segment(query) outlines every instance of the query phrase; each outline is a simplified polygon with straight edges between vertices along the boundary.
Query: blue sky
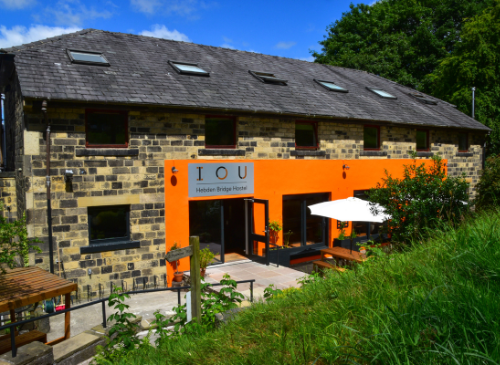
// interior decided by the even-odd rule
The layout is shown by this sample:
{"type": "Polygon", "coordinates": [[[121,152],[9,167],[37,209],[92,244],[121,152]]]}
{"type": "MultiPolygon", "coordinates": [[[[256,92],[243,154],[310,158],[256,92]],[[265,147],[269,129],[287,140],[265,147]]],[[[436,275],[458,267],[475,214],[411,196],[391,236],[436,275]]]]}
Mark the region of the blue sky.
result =
{"type": "Polygon", "coordinates": [[[257,0],[252,1],[198,0],[46,0],[0,0],[0,48],[21,44],[85,28],[94,28],[112,31],[139,34],[216,46],[220,46],[261,53],[307,60],[312,60],[310,50],[320,50],[319,41],[323,39],[328,25],[341,17],[342,13],[349,10],[350,0],[271,1],[257,0]]]}

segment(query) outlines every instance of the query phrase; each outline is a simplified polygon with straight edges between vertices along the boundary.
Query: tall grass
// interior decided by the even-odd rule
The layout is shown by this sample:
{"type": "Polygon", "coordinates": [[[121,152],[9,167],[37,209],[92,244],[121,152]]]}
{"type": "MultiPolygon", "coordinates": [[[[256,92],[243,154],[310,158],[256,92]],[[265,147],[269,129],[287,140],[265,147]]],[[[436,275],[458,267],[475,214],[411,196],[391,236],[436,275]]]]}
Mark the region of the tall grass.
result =
{"type": "Polygon", "coordinates": [[[492,211],[481,215],[457,229],[442,227],[428,243],[415,245],[409,251],[381,257],[363,264],[348,274],[331,273],[324,279],[305,285],[301,290],[291,291],[269,303],[255,305],[218,330],[166,341],[157,349],[143,350],[132,353],[121,362],[132,364],[500,364],[500,211],[492,211]]]}

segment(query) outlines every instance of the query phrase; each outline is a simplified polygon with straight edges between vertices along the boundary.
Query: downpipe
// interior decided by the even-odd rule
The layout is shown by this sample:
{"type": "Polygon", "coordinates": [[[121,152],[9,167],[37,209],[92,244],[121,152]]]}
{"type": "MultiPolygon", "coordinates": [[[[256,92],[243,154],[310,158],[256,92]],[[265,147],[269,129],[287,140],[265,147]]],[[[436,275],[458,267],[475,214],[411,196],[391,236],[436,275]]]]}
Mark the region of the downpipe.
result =
{"type": "Polygon", "coordinates": [[[0,94],[0,114],[2,130],[2,166],[0,167],[0,171],[5,171],[6,169],[6,138],[5,117],[4,118],[5,111],[5,94],[0,94]]]}
{"type": "Polygon", "coordinates": [[[45,99],[42,103],[42,110],[46,124],[46,183],[47,205],[47,219],[48,227],[49,253],[50,269],[50,273],[54,274],[53,242],[52,227],[51,204],[51,191],[50,168],[50,127],[47,116],[47,102],[45,99]]]}

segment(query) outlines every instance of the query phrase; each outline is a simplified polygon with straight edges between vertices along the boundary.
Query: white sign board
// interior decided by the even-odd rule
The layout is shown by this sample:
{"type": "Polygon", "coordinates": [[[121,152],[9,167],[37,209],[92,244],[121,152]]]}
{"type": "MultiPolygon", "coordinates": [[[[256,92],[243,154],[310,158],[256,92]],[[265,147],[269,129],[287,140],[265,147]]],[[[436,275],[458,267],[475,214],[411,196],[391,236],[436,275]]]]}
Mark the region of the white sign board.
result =
{"type": "Polygon", "coordinates": [[[248,194],[254,194],[254,167],[253,163],[229,163],[224,162],[222,163],[190,163],[188,168],[189,176],[189,197],[201,197],[227,195],[248,194]]]}

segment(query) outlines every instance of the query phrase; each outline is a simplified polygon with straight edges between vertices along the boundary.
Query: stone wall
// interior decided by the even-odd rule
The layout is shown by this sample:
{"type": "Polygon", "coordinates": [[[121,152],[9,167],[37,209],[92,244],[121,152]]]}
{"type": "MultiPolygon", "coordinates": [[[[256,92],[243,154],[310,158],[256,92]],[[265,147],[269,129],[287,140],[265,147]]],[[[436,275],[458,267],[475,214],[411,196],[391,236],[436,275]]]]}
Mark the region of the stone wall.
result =
{"type": "MultiPolygon", "coordinates": [[[[134,152],[126,156],[115,156],[105,151],[96,155],[89,155],[85,146],[85,107],[53,108],[49,100],[48,116],[52,131],[51,140],[52,221],[55,246],[59,247],[67,278],[79,283],[81,298],[89,291],[94,297],[101,288],[108,292],[112,283],[120,286],[124,281],[130,290],[136,282],[163,282],[165,273],[164,174],[164,160],[225,158],[230,159],[288,159],[293,158],[316,159],[380,159],[409,158],[409,151],[416,151],[416,129],[412,127],[381,126],[381,151],[374,153],[363,152],[363,125],[343,122],[318,121],[319,151],[295,150],[295,120],[290,118],[264,118],[256,116],[242,116],[237,119],[237,147],[230,150],[205,150],[204,131],[205,115],[158,112],[129,111],[129,151],[134,152]],[[80,248],[89,246],[88,206],[130,205],[130,221],[131,239],[140,242],[140,247],[99,253],[82,253],[80,248]],[[73,170],[72,191],[68,191],[64,176],[66,170],[73,170]]],[[[21,201],[25,201],[29,232],[43,240],[43,253],[36,255],[36,263],[45,269],[49,267],[48,259],[45,170],[46,153],[45,124],[41,113],[30,101],[24,106],[23,155],[21,165],[24,177],[21,201]]],[[[438,153],[449,160],[449,173],[453,176],[465,172],[473,185],[477,182],[481,167],[482,135],[470,135],[470,154],[457,154],[458,133],[447,131],[432,131],[430,136],[431,152],[438,153]]]]}
{"type": "Polygon", "coordinates": [[[0,172],[0,200],[3,205],[3,209],[0,213],[3,217],[8,219],[13,220],[17,218],[17,210],[16,187],[16,183],[15,174],[12,172],[0,172]]]}

